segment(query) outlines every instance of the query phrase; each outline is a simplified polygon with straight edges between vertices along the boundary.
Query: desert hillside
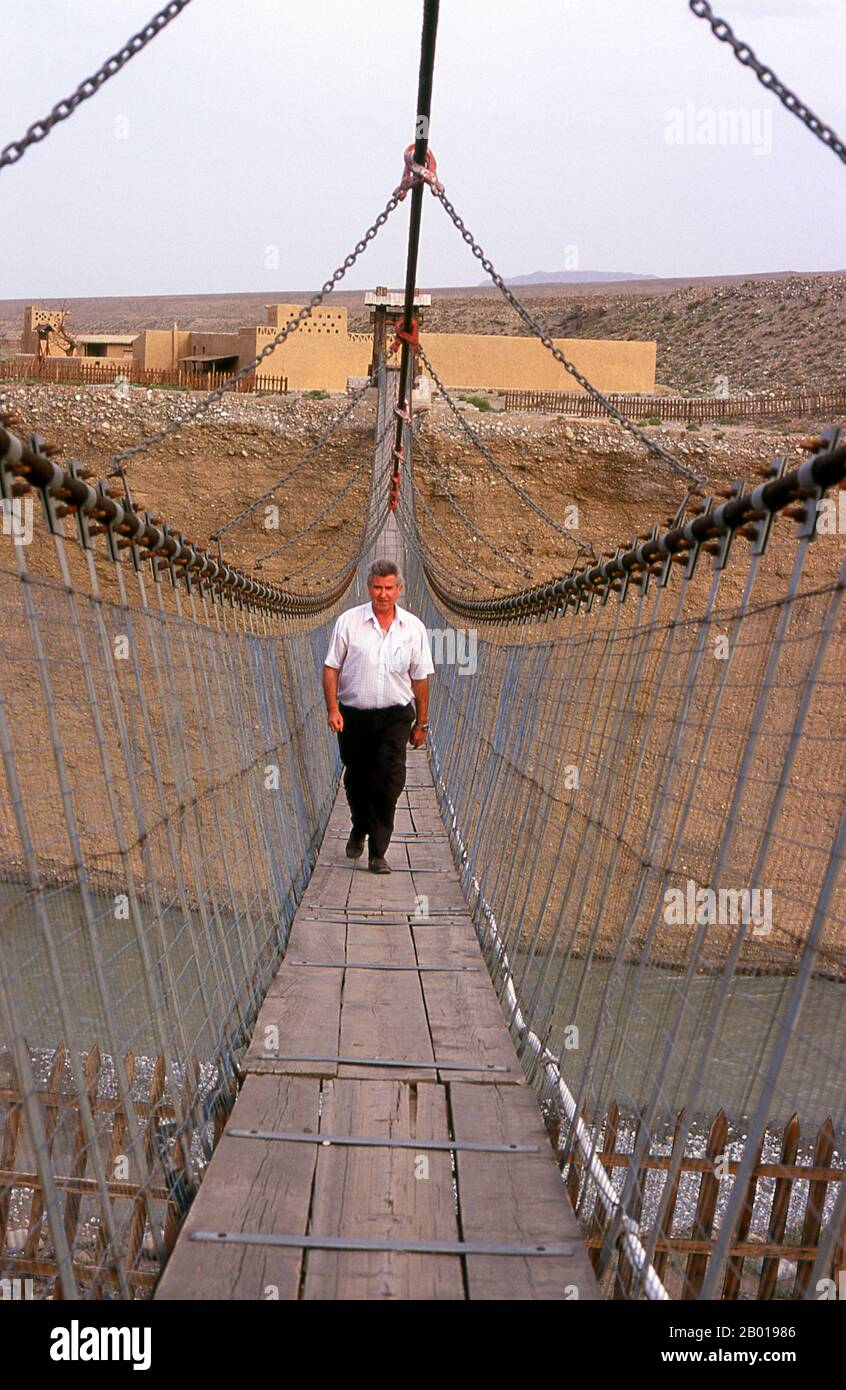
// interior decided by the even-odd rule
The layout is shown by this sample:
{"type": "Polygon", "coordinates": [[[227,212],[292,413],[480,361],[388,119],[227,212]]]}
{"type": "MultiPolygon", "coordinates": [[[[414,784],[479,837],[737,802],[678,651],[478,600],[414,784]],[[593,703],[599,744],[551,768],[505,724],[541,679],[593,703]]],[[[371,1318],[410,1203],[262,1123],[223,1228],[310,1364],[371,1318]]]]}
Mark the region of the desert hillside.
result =
{"type": "MultiPolygon", "coordinates": [[[[521,285],[518,295],[547,332],[558,337],[656,340],[658,345],[657,380],[662,387],[684,394],[714,394],[718,378],[726,378],[731,394],[785,388],[824,389],[846,384],[846,272],[693,279],[652,279],[607,283],[521,285]]],[[[262,292],[244,294],[119,297],[62,301],[69,311],[69,324],[79,332],[102,330],[114,333],[169,327],[175,321],[187,328],[228,331],[263,319],[267,302],[305,302],[310,291],[286,292],[270,288],[262,292]]],[[[431,289],[433,302],[422,323],[432,331],[519,334],[528,332],[516,314],[494,288],[431,289]]],[[[365,332],[370,324],[362,292],[335,290],[332,299],[348,308],[350,329],[365,332]]],[[[0,339],[19,334],[25,300],[0,300],[0,339]]]]}
{"type": "MultiPolygon", "coordinates": [[[[539,294],[535,287],[519,290],[520,299],[545,330],[554,337],[656,340],[658,345],[656,382],[681,394],[715,394],[718,376],[727,378],[729,393],[799,388],[826,389],[846,383],[846,275],[834,274],[710,283],[691,282],[670,288],[653,281],[613,286],[567,287],[566,292],[539,294]],[[578,288],[592,291],[578,295],[569,291],[578,288]]],[[[488,296],[435,298],[424,323],[432,330],[520,334],[528,331],[504,299],[488,296]]],[[[354,327],[365,327],[364,317],[353,313],[354,327]]]]}

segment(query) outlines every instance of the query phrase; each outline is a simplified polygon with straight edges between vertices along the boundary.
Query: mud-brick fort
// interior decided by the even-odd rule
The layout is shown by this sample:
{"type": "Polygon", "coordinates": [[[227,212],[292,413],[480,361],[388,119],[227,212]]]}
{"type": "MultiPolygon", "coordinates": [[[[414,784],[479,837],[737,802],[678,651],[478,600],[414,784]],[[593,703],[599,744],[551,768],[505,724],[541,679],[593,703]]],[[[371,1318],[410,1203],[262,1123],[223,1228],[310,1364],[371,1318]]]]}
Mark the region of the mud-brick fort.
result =
{"type": "MultiPolygon", "coordinates": [[[[536,339],[501,335],[427,332],[424,319],[420,334],[438,377],[449,387],[499,389],[570,390],[575,388],[574,380],[536,339]]],[[[287,376],[290,389],[345,390],[349,378],[366,376],[373,356],[373,334],[348,331],[347,308],[321,307],[284,343],[267,356],[257,369],[257,375],[287,376]]],[[[267,305],[267,323],[224,333],[178,329],[141,331],[133,345],[133,356],[139,368],[173,368],[182,364],[228,371],[254,358],[291,318],[295,317],[301,306],[288,304],[267,305]]],[[[651,393],[655,384],[656,343],[652,342],[579,339],[559,339],[555,343],[601,391],[651,393]]],[[[374,303],[375,296],[367,294],[365,302],[374,303]]]]}
{"type": "MultiPolygon", "coordinates": [[[[72,355],[120,357],[137,372],[187,369],[195,373],[215,372],[227,374],[253,359],[303,307],[292,304],[266,305],[266,322],[227,332],[173,328],[143,330],[135,335],[86,334],[73,337],[46,311],[32,306],[26,310],[22,342],[23,354],[35,354],[40,336],[40,356],[72,355]]],[[[372,332],[350,332],[346,307],[317,307],[289,339],[269,353],[256,368],[256,379],[287,377],[289,390],[345,391],[350,378],[364,378],[370,369],[381,316],[383,336],[390,347],[403,296],[381,288],[364,296],[376,329],[372,332]]],[[[425,325],[425,309],[432,303],[429,294],[416,296],[422,340],[434,368],[446,386],[456,388],[555,390],[579,389],[573,379],[536,338],[501,335],[429,332],[425,325]]],[[[601,391],[646,394],[655,392],[656,342],[566,338],[554,340],[559,348],[601,391]]]]}

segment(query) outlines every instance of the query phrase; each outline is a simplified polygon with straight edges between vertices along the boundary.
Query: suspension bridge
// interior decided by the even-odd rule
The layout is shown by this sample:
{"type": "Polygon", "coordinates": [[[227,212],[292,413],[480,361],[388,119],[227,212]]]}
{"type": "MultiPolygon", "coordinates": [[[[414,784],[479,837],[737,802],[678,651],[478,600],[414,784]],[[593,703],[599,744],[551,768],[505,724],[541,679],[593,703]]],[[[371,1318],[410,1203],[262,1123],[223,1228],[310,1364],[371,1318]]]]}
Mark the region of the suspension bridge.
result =
{"type": "MultiPolygon", "coordinates": [[[[114,457],[111,475],[97,479],[7,409],[0,418],[0,474],[6,535],[0,568],[0,814],[2,818],[0,1005],[0,1280],[60,1299],[692,1299],[818,1295],[846,1269],[843,866],[846,832],[842,549],[820,534],[819,518],[846,483],[846,441],[837,425],[821,428],[755,477],[715,487],[579,374],[499,275],[447,196],[428,144],[438,4],[425,0],[415,139],[400,184],[352,252],[261,356],[295,333],[409,198],[405,307],[392,342],[307,452],[258,497],[240,498],[204,546],[133,500],[144,462],[161,441],[205,415],[261,358],[114,457]],[[675,514],[601,555],[499,461],[432,368],[413,306],[424,197],[442,209],[521,320],[680,493],[675,514]],[[347,824],[337,748],[326,728],[319,673],[337,613],[362,599],[373,558],[395,558],[405,575],[404,603],[438,636],[428,752],[410,753],[388,877],[371,876],[342,857],[347,824]],[[353,418],[370,428],[369,485],[343,547],[294,550],[353,489],[360,471],[249,573],[227,562],[225,548],[353,418]],[[414,371],[426,371],[456,426],[520,508],[571,549],[570,569],[540,582],[451,496],[431,427],[414,415],[414,371]],[[533,582],[508,590],[482,566],[488,553],[533,582]],[[425,497],[433,478],[456,526],[447,535],[425,497]],[[21,526],[26,503],[37,507],[32,537],[21,526]],[[271,562],[290,546],[277,584],[271,562]]],[[[11,167],[186,7],[180,0],[0,158],[11,167]]],[[[700,0],[691,4],[761,77],[769,73],[700,0]]],[[[836,135],[796,100],[786,106],[843,159],[836,135]]]]}

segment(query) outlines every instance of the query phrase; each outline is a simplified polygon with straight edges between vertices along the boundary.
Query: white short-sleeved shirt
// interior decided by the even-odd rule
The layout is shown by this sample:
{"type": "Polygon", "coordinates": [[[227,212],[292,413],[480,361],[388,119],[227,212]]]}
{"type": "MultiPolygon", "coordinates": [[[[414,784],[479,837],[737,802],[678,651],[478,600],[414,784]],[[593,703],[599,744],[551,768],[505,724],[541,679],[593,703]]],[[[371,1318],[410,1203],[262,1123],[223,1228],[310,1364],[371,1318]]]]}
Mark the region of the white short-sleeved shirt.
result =
{"type": "Polygon", "coordinates": [[[427,631],[421,620],[396,604],[393,622],[384,632],[370,601],[341,613],[337,618],[324,665],[340,670],[338,693],[339,702],[358,708],[372,709],[410,703],[414,698],[410,679],[419,680],[433,674],[434,668],[427,631]]]}

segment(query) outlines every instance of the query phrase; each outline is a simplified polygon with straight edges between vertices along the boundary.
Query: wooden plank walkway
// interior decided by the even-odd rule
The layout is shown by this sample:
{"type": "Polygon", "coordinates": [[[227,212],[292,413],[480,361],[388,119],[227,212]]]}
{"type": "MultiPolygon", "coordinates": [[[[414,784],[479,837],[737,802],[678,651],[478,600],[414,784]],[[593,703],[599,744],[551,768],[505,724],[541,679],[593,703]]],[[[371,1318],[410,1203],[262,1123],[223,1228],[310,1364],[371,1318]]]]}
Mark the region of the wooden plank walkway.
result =
{"type": "Polygon", "coordinates": [[[599,1291],[532,1091],[524,1077],[482,958],[438,809],[427,759],[409,752],[407,785],[397,809],[390,876],[371,875],[362,860],[345,860],[350,815],[340,790],[314,872],[295,917],[288,952],[264,1001],[244,1065],[247,1077],[155,1293],[156,1299],[598,1299],[599,1291]],[[396,1248],[404,1242],[446,1244],[445,1252],[396,1248]],[[327,1240],[370,1242],[362,1248],[323,1248],[327,1240]],[[329,1142],[330,1137],[378,1140],[364,1145],[329,1142]],[[517,1253],[476,1252],[477,1245],[509,1248],[517,1253]]]}

